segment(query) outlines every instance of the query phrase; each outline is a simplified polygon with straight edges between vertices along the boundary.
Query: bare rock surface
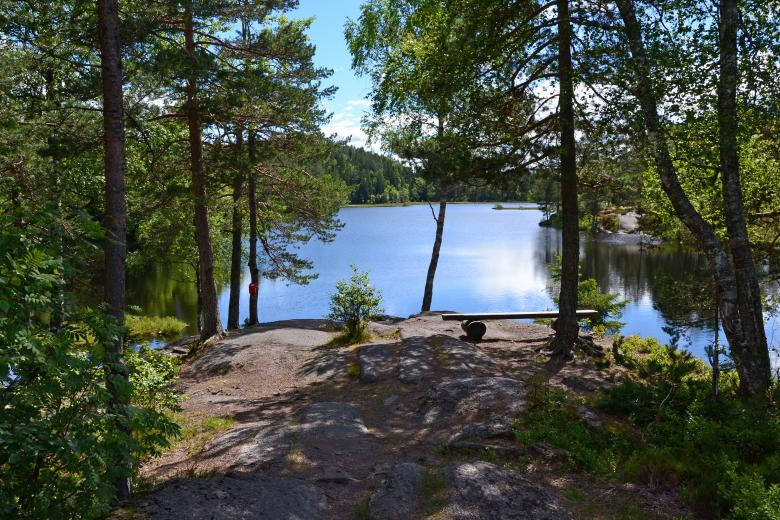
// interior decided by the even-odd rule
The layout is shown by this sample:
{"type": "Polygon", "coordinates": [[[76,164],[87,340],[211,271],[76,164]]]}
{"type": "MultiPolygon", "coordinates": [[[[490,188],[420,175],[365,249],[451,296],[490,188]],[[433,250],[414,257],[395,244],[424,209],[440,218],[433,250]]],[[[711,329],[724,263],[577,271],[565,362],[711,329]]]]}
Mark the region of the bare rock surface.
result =
{"type": "Polygon", "coordinates": [[[383,343],[381,344],[370,344],[362,346],[359,351],[358,357],[360,368],[360,380],[364,383],[373,383],[389,379],[396,375],[398,361],[396,345],[383,343]]]}
{"type": "Polygon", "coordinates": [[[566,520],[570,519],[552,494],[540,486],[531,482],[513,470],[502,469],[490,463],[477,461],[478,462],[455,462],[445,467],[445,475],[452,489],[451,502],[445,509],[445,517],[454,520],[490,520],[494,519],[511,520],[566,520]]]}
{"type": "Polygon", "coordinates": [[[489,420],[470,423],[465,424],[461,429],[450,437],[448,442],[452,443],[472,438],[485,439],[510,438],[514,438],[513,426],[511,418],[504,416],[495,416],[489,420]]]}
{"type": "Polygon", "coordinates": [[[280,424],[254,424],[242,425],[229,430],[213,440],[202,454],[203,458],[214,458],[222,456],[228,461],[230,467],[243,469],[275,461],[280,459],[289,453],[294,430],[289,423],[284,422],[280,424]]]}
{"type": "MultiPolygon", "coordinates": [[[[467,342],[458,322],[444,321],[439,313],[426,313],[403,320],[387,316],[371,328],[376,343],[356,347],[334,348],[324,347],[337,333],[337,327],[322,320],[292,320],[248,328],[201,348],[194,356],[185,356],[177,389],[188,397],[182,402],[182,414],[196,434],[142,466],[142,477],[157,489],[139,498],[135,508],[149,519],[319,519],[354,518],[357,512],[375,518],[428,518],[432,520],[514,518],[553,520],[568,518],[561,507],[578,517],[590,515],[606,518],[621,507],[641,499],[641,510],[660,510],[659,519],[692,515],[672,497],[658,499],[656,490],[640,485],[606,487],[589,476],[560,473],[567,454],[543,443],[523,447],[513,438],[512,423],[524,413],[526,381],[541,381],[576,392],[589,392],[618,380],[620,369],[598,370],[579,360],[557,366],[542,354],[552,331],[543,325],[506,320],[490,322],[483,341],[467,342]],[[563,494],[559,504],[556,491],[570,488],[598,498],[587,512],[563,494]],[[495,463],[516,465],[521,457],[533,460],[523,473],[477,460],[488,454],[495,463]],[[207,419],[226,418],[233,428],[222,432],[207,419]],[[354,379],[353,363],[359,364],[364,384],[354,379]]],[[[601,418],[585,408],[577,413],[595,428],[601,418]]],[[[170,349],[184,352],[185,344],[170,349]]]]}
{"type": "Polygon", "coordinates": [[[422,481],[423,471],[422,467],[414,463],[400,463],[392,466],[387,473],[386,477],[382,483],[372,494],[369,503],[370,519],[375,520],[403,520],[413,517],[419,505],[419,494],[422,481]]]}
{"type": "Polygon", "coordinates": [[[425,336],[414,336],[402,339],[400,351],[399,379],[402,383],[409,384],[418,383],[425,380],[431,379],[434,375],[435,365],[433,349],[425,336]]]}
{"type": "Polygon", "coordinates": [[[426,410],[424,414],[424,423],[429,424],[454,418],[461,422],[469,418],[487,417],[491,418],[500,415],[515,415],[521,412],[524,404],[525,386],[521,381],[502,377],[474,377],[472,378],[445,380],[432,388],[428,393],[426,400],[426,410]]]}
{"type": "Polygon", "coordinates": [[[279,520],[314,520],[326,517],[327,501],[325,494],[316,486],[296,479],[267,477],[254,474],[251,478],[237,478],[225,477],[171,482],[156,492],[146,497],[138,508],[151,520],[216,520],[279,520]]]}
{"type": "Polygon", "coordinates": [[[473,344],[445,334],[435,334],[428,340],[436,348],[445,367],[454,377],[463,376],[475,375],[481,372],[494,371],[497,369],[495,361],[478,347],[473,344]]]}

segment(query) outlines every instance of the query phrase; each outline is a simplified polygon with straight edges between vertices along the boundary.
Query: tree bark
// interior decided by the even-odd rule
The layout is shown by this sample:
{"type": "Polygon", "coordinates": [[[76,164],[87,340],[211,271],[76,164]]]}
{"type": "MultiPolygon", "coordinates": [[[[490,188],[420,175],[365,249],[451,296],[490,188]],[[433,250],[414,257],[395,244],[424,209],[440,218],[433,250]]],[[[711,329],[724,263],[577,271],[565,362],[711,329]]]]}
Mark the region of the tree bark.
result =
{"type": "Polygon", "coordinates": [[[257,215],[256,182],[255,164],[256,158],[256,147],[254,130],[250,126],[248,137],[248,154],[249,158],[248,181],[248,190],[249,224],[250,229],[249,236],[249,256],[248,265],[250,272],[250,282],[258,289],[254,293],[250,291],[249,300],[249,309],[248,326],[257,325],[259,322],[258,311],[259,281],[259,271],[257,259],[257,215]]]}
{"type": "MultiPolygon", "coordinates": [[[[101,63],[101,72],[103,103],[104,150],[106,212],[105,268],[104,299],[107,313],[113,317],[120,326],[124,324],[126,252],[126,213],[124,160],[123,95],[119,33],[118,0],[98,0],[97,4],[101,63]]],[[[127,407],[129,400],[128,372],[123,360],[124,337],[119,334],[106,349],[107,386],[111,395],[111,406],[118,418],[118,428],[126,434],[130,433],[127,423],[127,407]]],[[[132,463],[128,450],[118,454],[125,474],[116,480],[116,496],[121,503],[129,500],[131,493],[130,475],[132,463]]]]}
{"type": "Polygon", "coordinates": [[[446,189],[442,185],[440,199],[438,216],[435,217],[436,225],[436,234],[429,266],[427,273],[426,282],[421,310],[421,312],[425,312],[430,311],[435,274],[437,267],[443,235],[446,211],[446,189]]]}
{"type": "MultiPolygon", "coordinates": [[[[242,168],[239,168],[233,178],[232,193],[232,237],[231,260],[230,287],[227,330],[234,330],[239,328],[239,312],[242,266],[241,262],[242,242],[242,225],[243,221],[241,207],[243,183],[242,168]]],[[[236,148],[240,163],[243,163],[241,155],[243,151],[243,129],[239,126],[236,133],[236,148]]]]}
{"type": "MultiPolygon", "coordinates": [[[[193,194],[195,230],[198,252],[200,274],[202,309],[202,321],[200,335],[203,340],[224,333],[219,313],[218,302],[214,274],[214,260],[209,229],[206,188],[206,181],[203,169],[201,127],[198,100],[197,83],[194,70],[190,70],[187,79],[187,114],[189,135],[191,179],[193,194]]],[[[195,48],[192,4],[188,1],[185,13],[185,49],[189,58],[189,66],[195,68],[195,48]]]]}
{"type": "Polygon", "coordinates": [[[559,299],[559,316],[557,320],[556,333],[551,345],[554,354],[564,358],[571,358],[573,349],[578,337],[579,329],[576,314],[578,302],[579,248],[578,189],[574,124],[572,64],[571,51],[571,27],[568,0],[558,0],[559,78],[560,88],[559,115],[561,138],[560,152],[562,232],[562,252],[561,283],[559,299]]]}
{"type": "Polygon", "coordinates": [[[719,27],[720,71],[718,89],[718,116],[721,174],[726,224],[737,287],[737,301],[743,338],[745,343],[741,358],[746,378],[741,380],[742,391],[749,395],[757,395],[765,393],[771,381],[771,366],[764,324],[760,290],[745,220],[740,178],[737,136],[738,130],[738,117],[736,103],[738,79],[737,30],[738,22],[737,0],[721,0],[719,27]]]}
{"type": "Polygon", "coordinates": [[[679,182],[677,171],[672,162],[667,143],[662,134],[650,68],[642,37],[642,30],[637,18],[633,0],[617,0],[618,6],[631,53],[636,77],[638,97],[643,115],[646,133],[661,181],[662,187],[671,202],[676,214],[701,244],[713,272],[717,287],[721,322],[728,341],[739,377],[741,391],[747,395],[756,395],[769,385],[769,374],[762,371],[758,372],[751,358],[751,348],[742,328],[738,302],[737,283],[732,261],[713,229],[694,208],[679,182]]]}
{"type": "MultiPolygon", "coordinates": [[[[62,203],[61,150],[59,139],[55,135],[56,130],[52,130],[47,139],[47,144],[52,161],[51,179],[56,206],[55,211],[55,220],[51,230],[52,240],[58,249],[59,277],[56,287],[57,297],[52,308],[51,317],[51,329],[58,332],[64,324],[65,316],[65,290],[64,237],[62,203]]],[[[54,70],[50,68],[45,71],[46,97],[51,105],[57,104],[54,70]]]]}

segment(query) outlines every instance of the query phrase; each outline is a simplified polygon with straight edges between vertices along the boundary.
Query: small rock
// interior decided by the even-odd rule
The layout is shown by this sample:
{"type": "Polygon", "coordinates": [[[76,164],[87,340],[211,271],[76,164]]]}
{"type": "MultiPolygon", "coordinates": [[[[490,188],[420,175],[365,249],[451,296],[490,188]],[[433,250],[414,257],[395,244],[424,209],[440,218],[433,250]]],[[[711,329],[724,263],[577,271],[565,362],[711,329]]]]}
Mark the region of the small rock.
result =
{"type": "Polygon", "coordinates": [[[548,460],[564,460],[569,458],[570,454],[567,450],[556,448],[545,442],[540,442],[529,446],[528,451],[541,458],[548,460]]]}
{"type": "Polygon", "coordinates": [[[392,466],[382,484],[371,496],[369,503],[370,519],[375,520],[404,520],[411,517],[417,509],[419,504],[419,491],[421,486],[423,470],[421,466],[413,463],[400,463],[392,466]]]}
{"type": "Polygon", "coordinates": [[[383,405],[386,407],[389,407],[396,403],[400,397],[400,396],[394,394],[390,396],[383,401],[383,405]]]}
{"type": "Polygon", "coordinates": [[[353,482],[357,482],[357,480],[344,470],[340,468],[329,467],[322,471],[322,475],[316,478],[316,481],[322,483],[332,483],[345,485],[353,482]]]}
{"type": "Polygon", "coordinates": [[[603,387],[603,382],[589,378],[577,376],[567,376],[562,379],[563,384],[572,389],[588,393],[593,393],[603,387]]]}
{"type": "Polygon", "coordinates": [[[448,442],[452,443],[461,440],[469,438],[489,439],[498,438],[514,438],[514,430],[511,420],[504,416],[499,416],[488,421],[469,423],[465,425],[461,431],[456,433],[449,437],[448,442]]]}
{"type": "Polygon", "coordinates": [[[592,428],[598,429],[602,428],[603,422],[599,416],[594,412],[583,405],[579,405],[574,409],[579,416],[586,424],[592,428]]]}

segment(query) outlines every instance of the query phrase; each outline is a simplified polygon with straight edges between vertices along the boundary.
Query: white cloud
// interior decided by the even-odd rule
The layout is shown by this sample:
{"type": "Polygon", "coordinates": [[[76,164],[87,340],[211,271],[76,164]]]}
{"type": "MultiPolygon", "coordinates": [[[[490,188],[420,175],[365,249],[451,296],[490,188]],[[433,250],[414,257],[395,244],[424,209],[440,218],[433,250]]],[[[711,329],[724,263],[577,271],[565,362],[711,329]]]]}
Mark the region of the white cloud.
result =
{"type": "Polygon", "coordinates": [[[354,99],[348,101],[346,105],[349,110],[356,107],[360,107],[367,108],[371,106],[370,100],[366,99],[354,99]]]}
{"type": "Polygon", "coordinates": [[[349,138],[349,144],[356,147],[360,147],[377,152],[381,152],[379,143],[373,142],[369,145],[368,142],[368,137],[361,127],[361,119],[372,103],[366,99],[353,99],[347,101],[343,108],[335,110],[330,122],[322,127],[322,131],[327,135],[336,134],[340,139],[349,138]]]}

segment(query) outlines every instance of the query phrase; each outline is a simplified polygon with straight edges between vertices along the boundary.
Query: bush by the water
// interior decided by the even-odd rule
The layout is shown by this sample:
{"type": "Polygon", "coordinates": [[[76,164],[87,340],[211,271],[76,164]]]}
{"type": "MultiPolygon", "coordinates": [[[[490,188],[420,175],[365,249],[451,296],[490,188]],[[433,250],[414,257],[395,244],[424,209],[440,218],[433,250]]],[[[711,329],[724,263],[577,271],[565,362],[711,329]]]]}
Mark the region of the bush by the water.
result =
{"type": "MultiPolygon", "coordinates": [[[[614,334],[620,331],[625,323],[619,321],[628,302],[619,299],[619,295],[601,292],[595,279],[589,278],[580,280],[578,284],[578,308],[595,310],[598,314],[594,317],[585,319],[581,321],[584,329],[591,330],[598,335],[614,334]]],[[[555,261],[549,264],[551,278],[554,283],[552,294],[553,301],[558,305],[560,295],[557,288],[561,278],[561,258],[559,254],[555,261]]]]}
{"type": "Polygon", "coordinates": [[[52,253],[21,234],[18,227],[0,232],[0,360],[0,518],[96,518],[110,512],[117,479],[126,475],[136,462],[162,450],[178,430],[166,416],[166,412],[176,407],[177,402],[171,388],[177,370],[172,362],[146,350],[127,355],[130,385],[122,385],[117,389],[130,397],[131,405],[123,410],[115,410],[105,381],[104,362],[105,347],[123,330],[101,312],[84,308],[67,310],[62,327],[52,327],[51,310],[57,308],[56,300],[60,263],[52,253]],[[118,420],[124,420],[132,434],[118,428],[118,420]],[[122,455],[129,452],[131,460],[122,455]]]}
{"type": "Polygon", "coordinates": [[[516,433],[518,439],[526,443],[545,442],[564,451],[572,467],[586,472],[657,485],[666,485],[678,488],[689,502],[708,517],[741,520],[780,520],[780,412],[776,403],[780,395],[777,389],[771,399],[746,402],[736,395],[737,381],[733,374],[725,374],[718,398],[712,398],[710,372],[704,363],[685,352],[661,345],[656,340],[631,337],[622,341],[619,349],[622,363],[630,369],[631,378],[613,389],[603,391],[591,403],[611,417],[604,428],[592,428],[585,423],[578,412],[586,399],[571,397],[561,390],[536,384],[529,393],[528,412],[517,422],[516,433]]]}
{"type": "Polygon", "coordinates": [[[329,319],[344,323],[344,337],[351,340],[357,340],[365,334],[365,328],[369,320],[382,312],[381,303],[382,299],[381,292],[371,285],[367,272],[361,272],[353,264],[352,273],[349,279],[339,281],[336,286],[336,292],[331,295],[329,319]]]}
{"type": "Polygon", "coordinates": [[[158,338],[170,338],[179,335],[187,327],[187,323],[181,321],[173,317],[145,316],[130,314],[126,314],[127,339],[131,342],[138,342],[149,341],[158,338]]]}

